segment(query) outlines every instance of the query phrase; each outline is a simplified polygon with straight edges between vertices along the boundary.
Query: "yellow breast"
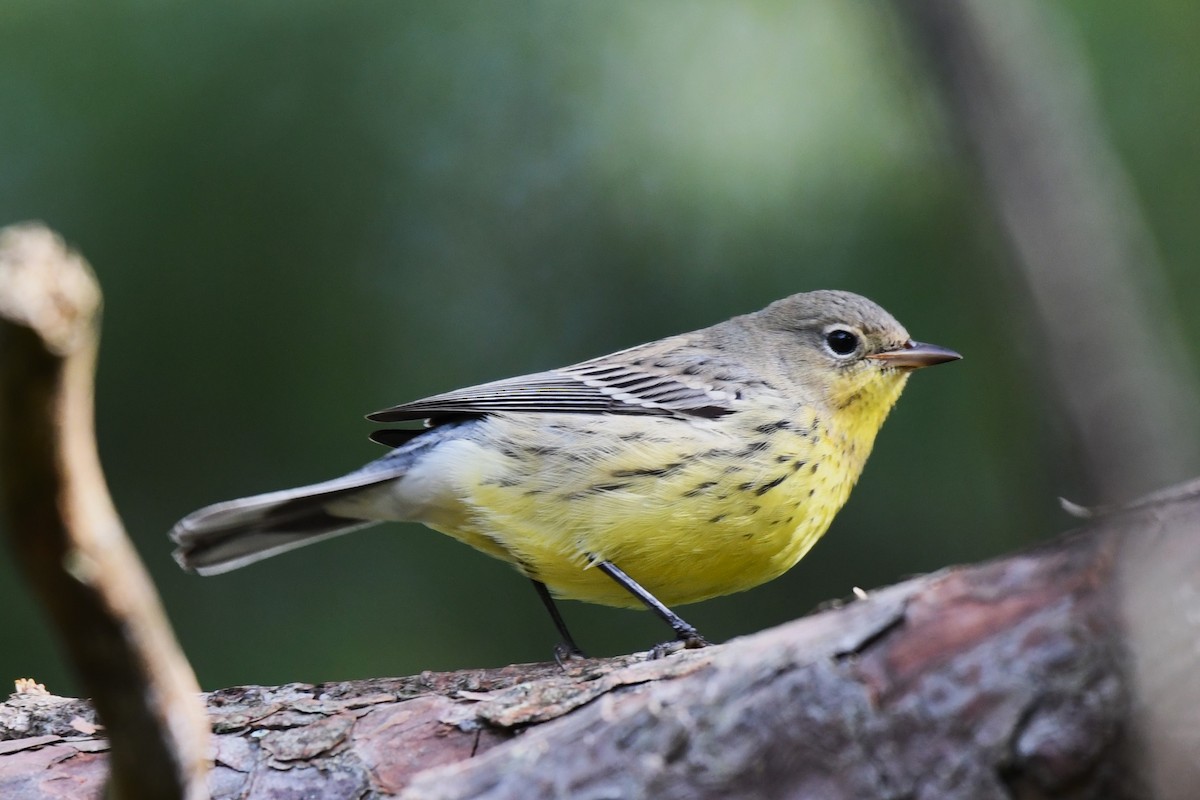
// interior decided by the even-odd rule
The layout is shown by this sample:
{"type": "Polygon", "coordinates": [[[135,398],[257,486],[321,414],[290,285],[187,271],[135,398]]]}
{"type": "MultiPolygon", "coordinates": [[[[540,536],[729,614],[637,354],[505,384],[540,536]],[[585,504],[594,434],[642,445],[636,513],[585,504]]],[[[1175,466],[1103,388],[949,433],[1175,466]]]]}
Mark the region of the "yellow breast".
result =
{"type": "Polygon", "coordinates": [[[826,530],[859,476],[878,429],[903,384],[902,380],[888,392],[859,392],[840,408],[783,407],[778,404],[749,409],[715,420],[633,416],[542,415],[493,416],[470,441],[443,456],[454,462],[431,466],[455,477],[457,502],[428,519],[426,524],[514,565],[559,596],[616,606],[638,607],[638,602],[590,564],[598,560],[612,561],[667,605],[684,604],[747,589],[779,576],[797,562],[826,530]]]}

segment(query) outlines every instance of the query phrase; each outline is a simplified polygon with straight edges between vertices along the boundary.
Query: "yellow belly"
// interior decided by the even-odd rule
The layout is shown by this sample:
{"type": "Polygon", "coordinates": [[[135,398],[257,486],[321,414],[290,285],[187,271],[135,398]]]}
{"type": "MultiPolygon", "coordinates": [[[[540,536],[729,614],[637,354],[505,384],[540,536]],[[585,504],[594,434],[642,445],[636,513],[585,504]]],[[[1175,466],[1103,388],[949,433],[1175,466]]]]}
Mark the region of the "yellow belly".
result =
{"type": "Polygon", "coordinates": [[[591,564],[602,559],[613,562],[667,605],[684,604],[751,588],[778,576],[794,565],[822,535],[846,499],[869,452],[877,424],[865,436],[838,428],[834,414],[821,419],[812,411],[769,409],[715,420],[683,421],[660,417],[538,416],[538,429],[530,430],[531,418],[493,417],[472,439],[429,468],[454,477],[453,501],[425,520],[428,525],[509,563],[550,588],[557,596],[616,606],[637,607],[639,602],[591,564]]]}

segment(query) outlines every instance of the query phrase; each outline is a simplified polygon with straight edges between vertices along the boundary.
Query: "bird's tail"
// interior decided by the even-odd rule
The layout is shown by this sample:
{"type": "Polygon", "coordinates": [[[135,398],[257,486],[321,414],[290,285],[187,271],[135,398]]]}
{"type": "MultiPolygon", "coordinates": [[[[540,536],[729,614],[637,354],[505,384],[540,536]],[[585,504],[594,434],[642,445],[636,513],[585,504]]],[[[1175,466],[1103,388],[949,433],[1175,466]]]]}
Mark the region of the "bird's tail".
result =
{"type": "Polygon", "coordinates": [[[180,520],[171,531],[171,538],[177,546],[173,556],[183,568],[204,575],[223,573],[302,546],[368,526],[385,519],[397,519],[394,503],[378,517],[346,516],[348,508],[369,516],[371,503],[341,502],[402,477],[426,454],[446,441],[455,439],[479,423],[475,418],[447,422],[434,428],[415,430],[377,431],[377,440],[395,448],[387,455],[347,475],[318,484],[219,503],[201,509],[180,520]]]}
{"type": "Polygon", "coordinates": [[[171,538],[177,546],[173,556],[183,568],[204,575],[217,574],[236,569],[277,554],[370,525],[378,521],[338,516],[327,511],[332,502],[400,477],[407,469],[407,459],[383,458],[356,472],[318,484],[219,503],[201,509],[180,520],[171,531],[171,538]]]}

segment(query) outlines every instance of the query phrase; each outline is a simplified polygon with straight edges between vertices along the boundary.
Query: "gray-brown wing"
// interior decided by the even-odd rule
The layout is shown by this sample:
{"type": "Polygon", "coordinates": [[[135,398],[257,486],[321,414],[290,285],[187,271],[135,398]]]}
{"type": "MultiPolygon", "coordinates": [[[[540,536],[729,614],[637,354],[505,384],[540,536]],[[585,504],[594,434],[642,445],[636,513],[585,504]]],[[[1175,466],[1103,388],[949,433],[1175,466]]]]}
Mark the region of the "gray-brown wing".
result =
{"type": "Polygon", "coordinates": [[[715,417],[734,412],[745,379],[755,382],[741,370],[695,349],[677,346],[667,349],[663,342],[635,348],[568,367],[481,384],[406,403],[367,416],[373,421],[387,422],[494,413],[597,413],[715,417]]]}

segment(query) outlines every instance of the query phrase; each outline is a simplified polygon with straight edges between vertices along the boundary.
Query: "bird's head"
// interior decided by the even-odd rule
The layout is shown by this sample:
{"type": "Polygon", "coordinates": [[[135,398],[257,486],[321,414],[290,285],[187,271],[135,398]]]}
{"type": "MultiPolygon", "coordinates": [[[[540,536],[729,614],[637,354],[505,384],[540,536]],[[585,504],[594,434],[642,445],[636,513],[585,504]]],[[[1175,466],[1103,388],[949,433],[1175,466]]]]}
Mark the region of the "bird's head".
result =
{"type": "Polygon", "coordinates": [[[861,424],[878,427],[898,397],[909,375],[916,369],[960,359],[961,355],[944,347],[913,341],[904,327],[891,314],[869,299],[849,292],[824,290],[791,295],[748,317],[762,337],[762,344],[773,350],[778,368],[797,389],[839,415],[861,419],[861,424]]]}

